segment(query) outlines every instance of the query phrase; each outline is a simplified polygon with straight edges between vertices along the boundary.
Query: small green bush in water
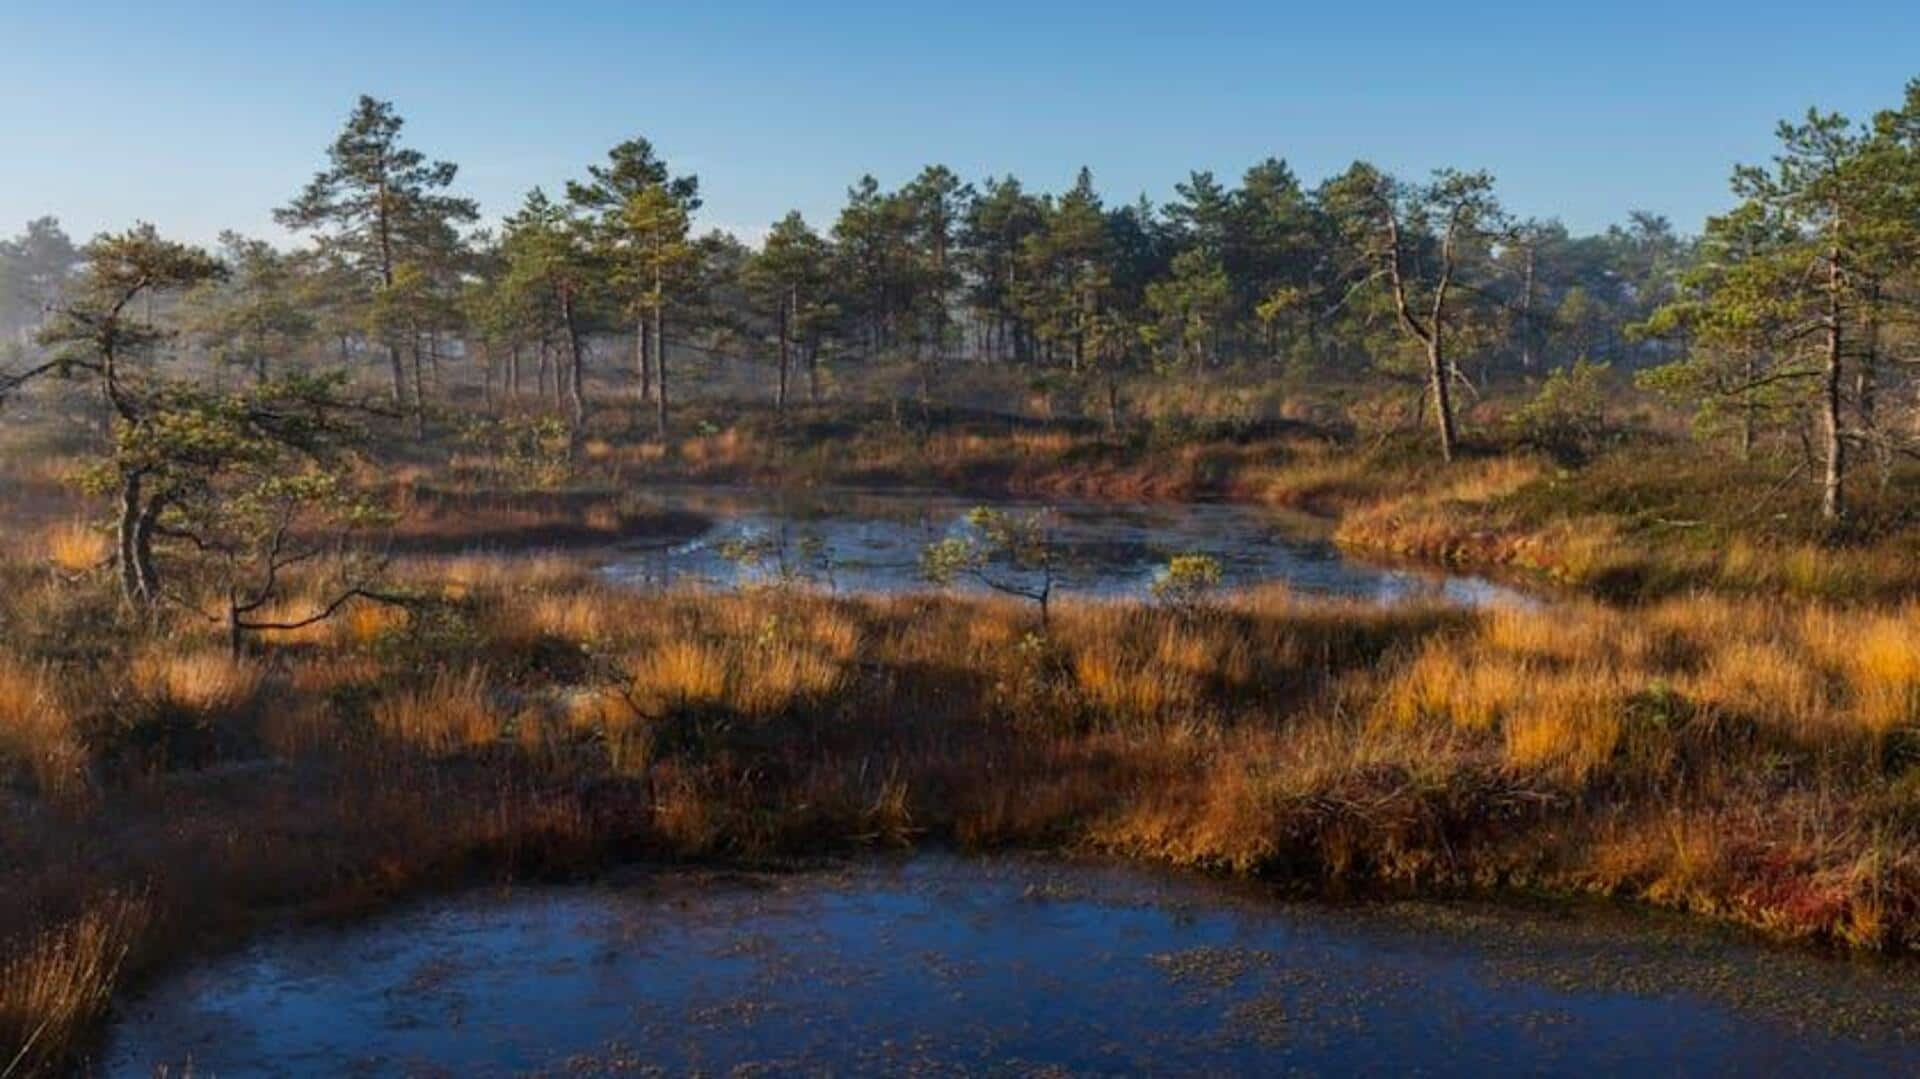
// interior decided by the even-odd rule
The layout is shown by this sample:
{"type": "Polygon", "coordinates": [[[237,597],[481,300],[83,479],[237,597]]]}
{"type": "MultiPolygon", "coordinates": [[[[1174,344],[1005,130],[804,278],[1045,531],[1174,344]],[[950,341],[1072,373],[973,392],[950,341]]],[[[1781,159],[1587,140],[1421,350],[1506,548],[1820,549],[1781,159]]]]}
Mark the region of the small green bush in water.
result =
{"type": "Polygon", "coordinates": [[[1174,606],[1194,606],[1203,601],[1220,586],[1223,578],[1223,567],[1219,560],[1209,555],[1197,553],[1183,553],[1172,557],[1161,576],[1152,585],[1150,591],[1156,599],[1174,606]]]}

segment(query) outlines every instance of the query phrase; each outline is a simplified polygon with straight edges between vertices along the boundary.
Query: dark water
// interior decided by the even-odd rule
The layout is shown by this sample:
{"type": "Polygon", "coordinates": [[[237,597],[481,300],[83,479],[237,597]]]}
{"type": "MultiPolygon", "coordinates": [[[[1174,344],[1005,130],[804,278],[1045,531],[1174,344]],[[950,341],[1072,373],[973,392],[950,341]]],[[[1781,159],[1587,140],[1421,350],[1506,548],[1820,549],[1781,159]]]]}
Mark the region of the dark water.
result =
{"type": "MultiPolygon", "coordinates": [[[[1014,514],[1045,512],[1058,559],[1058,587],[1063,592],[1101,596],[1144,596],[1175,554],[1202,553],[1219,560],[1226,588],[1278,581],[1305,593],[1354,597],[1385,603],[1428,597],[1470,604],[1522,601],[1520,593],[1480,578],[1379,567],[1351,559],[1328,541],[1322,524],[1256,507],[1215,503],[1131,503],[987,499],[939,493],[843,489],[789,492],[737,488],[685,487],[655,489],[643,497],[660,508],[698,513],[716,521],[712,529],[691,541],[619,551],[604,569],[616,581],[646,588],[686,582],[723,587],[789,577],[844,591],[888,592],[927,587],[918,569],[919,553],[931,543],[965,532],[967,511],[982,504],[1014,514]]],[[[1033,583],[1032,575],[1002,572],[1013,583],[1033,583]]]]}
{"type": "Polygon", "coordinates": [[[811,1073],[930,1074],[1290,1073],[1484,1075],[1505,1073],[1847,1075],[1920,1073],[1920,971],[1767,947],[1678,920],[1593,907],[1559,911],[1428,903],[1345,907],[1287,902],[1251,888],[1109,866],[929,857],[778,876],[646,873],[620,884],[466,894],[350,928],[290,932],[173,977],[128,1006],[107,1047],[106,1071],[129,1076],[191,1065],[195,1074],[811,1073]]]}

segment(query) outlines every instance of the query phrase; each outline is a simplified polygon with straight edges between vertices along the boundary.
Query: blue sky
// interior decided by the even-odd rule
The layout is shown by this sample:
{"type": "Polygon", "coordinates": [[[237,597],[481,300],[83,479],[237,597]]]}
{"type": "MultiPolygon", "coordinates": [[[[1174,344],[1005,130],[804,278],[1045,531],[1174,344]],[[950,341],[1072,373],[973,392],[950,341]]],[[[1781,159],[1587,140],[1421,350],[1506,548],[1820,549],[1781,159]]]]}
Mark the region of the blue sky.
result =
{"type": "Polygon", "coordinates": [[[1267,154],[1285,157],[1311,182],[1361,156],[1407,174],[1447,165],[1492,169],[1511,208],[1595,230],[1639,207],[1667,214],[1688,232],[1723,203],[1731,163],[1767,157],[1774,122],[1814,104],[1858,115],[1895,102],[1920,67],[1920,2],[1840,0],[1816,6],[1698,0],[1512,4],[1185,2],[703,3],[200,3],[3,0],[0,16],[0,234],[41,213],[57,213],[77,235],[145,219],[184,237],[208,241],[224,226],[277,237],[269,214],[306,180],[359,92],[395,100],[415,146],[461,165],[461,188],[497,216],[536,183],[556,188],[622,138],[643,133],[679,168],[699,173],[708,199],[703,221],[752,237],[789,207],[824,225],[863,171],[892,187],[935,160],[970,178],[1013,171],[1033,187],[1060,188],[1084,162],[1110,199],[1170,198],[1173,184],[1198,167],[1231,177],[1267,154]]]}

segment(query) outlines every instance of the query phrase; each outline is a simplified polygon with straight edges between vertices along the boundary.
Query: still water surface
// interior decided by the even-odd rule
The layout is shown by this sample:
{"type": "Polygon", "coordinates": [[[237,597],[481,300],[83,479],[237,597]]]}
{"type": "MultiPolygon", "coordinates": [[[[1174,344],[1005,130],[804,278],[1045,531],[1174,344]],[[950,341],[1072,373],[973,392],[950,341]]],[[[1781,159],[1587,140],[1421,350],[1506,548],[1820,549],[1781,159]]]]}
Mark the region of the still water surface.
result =
{"type": "Polygon", "coordinates": [[[1227,588],[1281,581],[1303,593],[1352,597],[1385,603],[1432,597],[1465,604],[1523,602],[1521,593],[1480,578],[1378,566],[1356,560],[1331,544],[1323,523],[1258,507],[1219,503],[1136,503],[1069,500],[1042,502],[895,490],[837,489],[794,491],[689,486],[652,489],[642,499],[658,509],[700,514],[715,524],[692,540],[661,544],[636,544],[609,557],[603,571],[614,580],[640,588],[689,583],[723,587],[793,575],[842,592],[893,592],[927,587],[918,570],[919,553],[929,544],[964,531],[967,511],[981,504],[1016,514],[1046,512],[1058,559],[1058,586],[1062,592],[1098,596],[1144,596],[1174,554],[1203,553],[1219,560],[1227,588]]]}
{"type": "Polygon", "coordinates": [[[129,1003],[108,1045],[107,1073],[132,1076],[191,1065],[195,1074],[366,1074],[897,1073],[941,1074],[1282,1073],[1911,1075],[1920,1070],[1920,970],[1831,959],[1668,918],[1594,907],[1543,909],[1433,902],[1347,905],[1287,901],[1259,888],[1107,865],[927,856],[776,875],[640,871],[606,884],[478,892],[432,901],[358,926],[290,931],[178,973],[129,1003]]]}

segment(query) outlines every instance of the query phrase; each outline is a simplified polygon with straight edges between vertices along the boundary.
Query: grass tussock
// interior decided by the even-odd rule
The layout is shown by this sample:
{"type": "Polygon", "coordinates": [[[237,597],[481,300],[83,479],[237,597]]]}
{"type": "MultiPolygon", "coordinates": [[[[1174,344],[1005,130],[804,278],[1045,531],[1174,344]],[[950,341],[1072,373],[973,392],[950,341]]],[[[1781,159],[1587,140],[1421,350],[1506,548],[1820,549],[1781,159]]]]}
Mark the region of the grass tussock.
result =
{"type": "Polygon", "coordinates": [[[112,548],[112,541],[105,531],[85,521],[69,520],[50,526],[41,533],[40,543],[46,562],[62,573],[76,575],[99,569],[108,563],[112,548]]]}
{"type": "Polygon", "coordinates": [[[499,741],[505,733],[506,719],[479,671],[442,671],[418,686],[406,689],[379,700],[372,709],[373,724],[380,734],[395,743],[436,757],[478,750],[499,741]]]}
{"type": "Polygon", "coordinates": [[[60,1060],[62,1053],[107,1009],[122,965],[147,923],[148,912],[144,899],[109,893],[71,920],[42,930],[28,938],[15,954],[0,963],[0,1074],[29,1074],[40,1066],[60,1060]]]}
{"type": "Polygon", "coordinates": [[[161,647],[136,655],[127,672],[134,693],[157,705],[201,715],[222,716],[241,712],[253,703],[262,686],[263,674],[258,666],[211,648],[179,653],[161,647]]]}
{"type": "Polygon", "coordinates": [[[72,793],[85,784],[87,757],[75,720],[46,668],[32,666],[0,655],[0,776],[9,771],[32,785],[44,796],[56,797],[72,793]]]}

